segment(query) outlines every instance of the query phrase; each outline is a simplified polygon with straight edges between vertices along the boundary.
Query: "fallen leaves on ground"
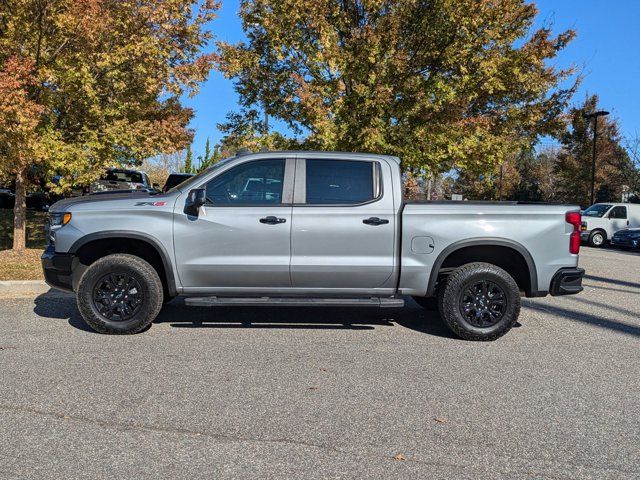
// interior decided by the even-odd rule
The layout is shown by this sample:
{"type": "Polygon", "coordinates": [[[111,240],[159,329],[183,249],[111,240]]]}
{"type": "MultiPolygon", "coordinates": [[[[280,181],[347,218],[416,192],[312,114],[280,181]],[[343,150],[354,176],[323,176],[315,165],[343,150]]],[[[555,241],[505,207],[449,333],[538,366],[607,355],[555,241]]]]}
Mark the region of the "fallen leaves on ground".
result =
{"type": "Polygon", "coordinates": [[[43,277],[40,257],[44,251],[40,249],[25,249],[24,251],[4,250],[0,251],[0,281],[13,280],[41,280],[43,277]]]}

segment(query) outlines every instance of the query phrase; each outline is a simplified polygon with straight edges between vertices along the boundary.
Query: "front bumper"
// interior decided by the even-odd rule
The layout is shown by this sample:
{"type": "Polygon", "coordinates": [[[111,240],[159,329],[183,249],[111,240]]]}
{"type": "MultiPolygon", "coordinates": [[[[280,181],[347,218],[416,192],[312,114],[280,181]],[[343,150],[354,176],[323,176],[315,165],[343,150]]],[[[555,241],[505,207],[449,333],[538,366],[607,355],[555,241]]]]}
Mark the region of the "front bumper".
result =
{"type": "Polygon", "coordinates": [[[581,268],[562,268],[554,276],[551,282],[550,289],[550,295],[555,296],[577,294],[583,290],[582,284],[582,280],[585,274],[585,270],[581,268]]]}
{"type": "Polygon", "coordinates": [[[74,264],[77,260],[74,255],[66,253],[56,253],[54,245],[50,244],[44,252],[41,258],[42,266],[46,283],[55,288],[68,291],[73,291],[73,268],[74,264]]]}

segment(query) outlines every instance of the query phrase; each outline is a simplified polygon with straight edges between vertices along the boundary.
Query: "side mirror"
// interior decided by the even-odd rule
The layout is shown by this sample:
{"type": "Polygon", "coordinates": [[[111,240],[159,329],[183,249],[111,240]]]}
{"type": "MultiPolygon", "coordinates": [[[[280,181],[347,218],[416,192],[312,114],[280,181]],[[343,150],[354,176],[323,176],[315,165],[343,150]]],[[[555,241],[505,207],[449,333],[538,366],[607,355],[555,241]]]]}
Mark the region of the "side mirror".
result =
{"type": "Polygon", "coordinates": [[[193,216],[198,216],[198,211],[201,206],[205,205],[206,201],[206,193],[205,189],[200,188],[198,189],[193,189],[189,191],[185,204],[184,211],[185,214],[193,216]]]}
{"type": "Polygon", "coordinates": [[[153,182],[152,187],[155,189],[159,190],[160,188],[160,187],[159,183],[154,183],[153,182]]]}

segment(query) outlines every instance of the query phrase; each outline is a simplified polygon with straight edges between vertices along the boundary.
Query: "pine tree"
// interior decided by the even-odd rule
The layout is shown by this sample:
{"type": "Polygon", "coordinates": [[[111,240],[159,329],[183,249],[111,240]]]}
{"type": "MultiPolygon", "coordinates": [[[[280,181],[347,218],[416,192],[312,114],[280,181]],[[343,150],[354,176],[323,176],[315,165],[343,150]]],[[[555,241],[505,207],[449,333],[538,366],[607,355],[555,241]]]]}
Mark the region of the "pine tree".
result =
{"type": "Polygon", "coordinates": [[[205,165],[210,166],[211,159],[210,142],[208,137],[207,136],[205,147],[204,159],[203,161],[205,165]]]}
{"type": "Polygon", "coordinates": [[[183,170],[184,173],[194,173],[193,164],[193,155],[191,147],[192,146],[188,146],[184,165],[183,170]]]}

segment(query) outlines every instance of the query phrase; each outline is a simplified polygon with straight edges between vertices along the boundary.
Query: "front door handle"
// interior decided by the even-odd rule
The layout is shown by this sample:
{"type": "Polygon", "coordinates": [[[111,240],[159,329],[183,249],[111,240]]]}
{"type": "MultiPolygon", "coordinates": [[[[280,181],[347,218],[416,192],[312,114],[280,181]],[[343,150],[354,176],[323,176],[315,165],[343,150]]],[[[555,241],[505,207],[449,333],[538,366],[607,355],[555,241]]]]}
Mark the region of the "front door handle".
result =
{"type": "Polygon", "coordinates": [[[369,225],[377,225],[388,224],[390,220],[386,219],[382,219],[377,217],[371,217],[366,219],[365,220],[364,218],[363,223],[369,225]]]}
{"type": "Polygon", "coordinates": [[[279,218],[275,216],[267,216],[267,217],[259,219],[260,223],[272,225],[284,223],[286,222],[286,218],[279,218]]]}

